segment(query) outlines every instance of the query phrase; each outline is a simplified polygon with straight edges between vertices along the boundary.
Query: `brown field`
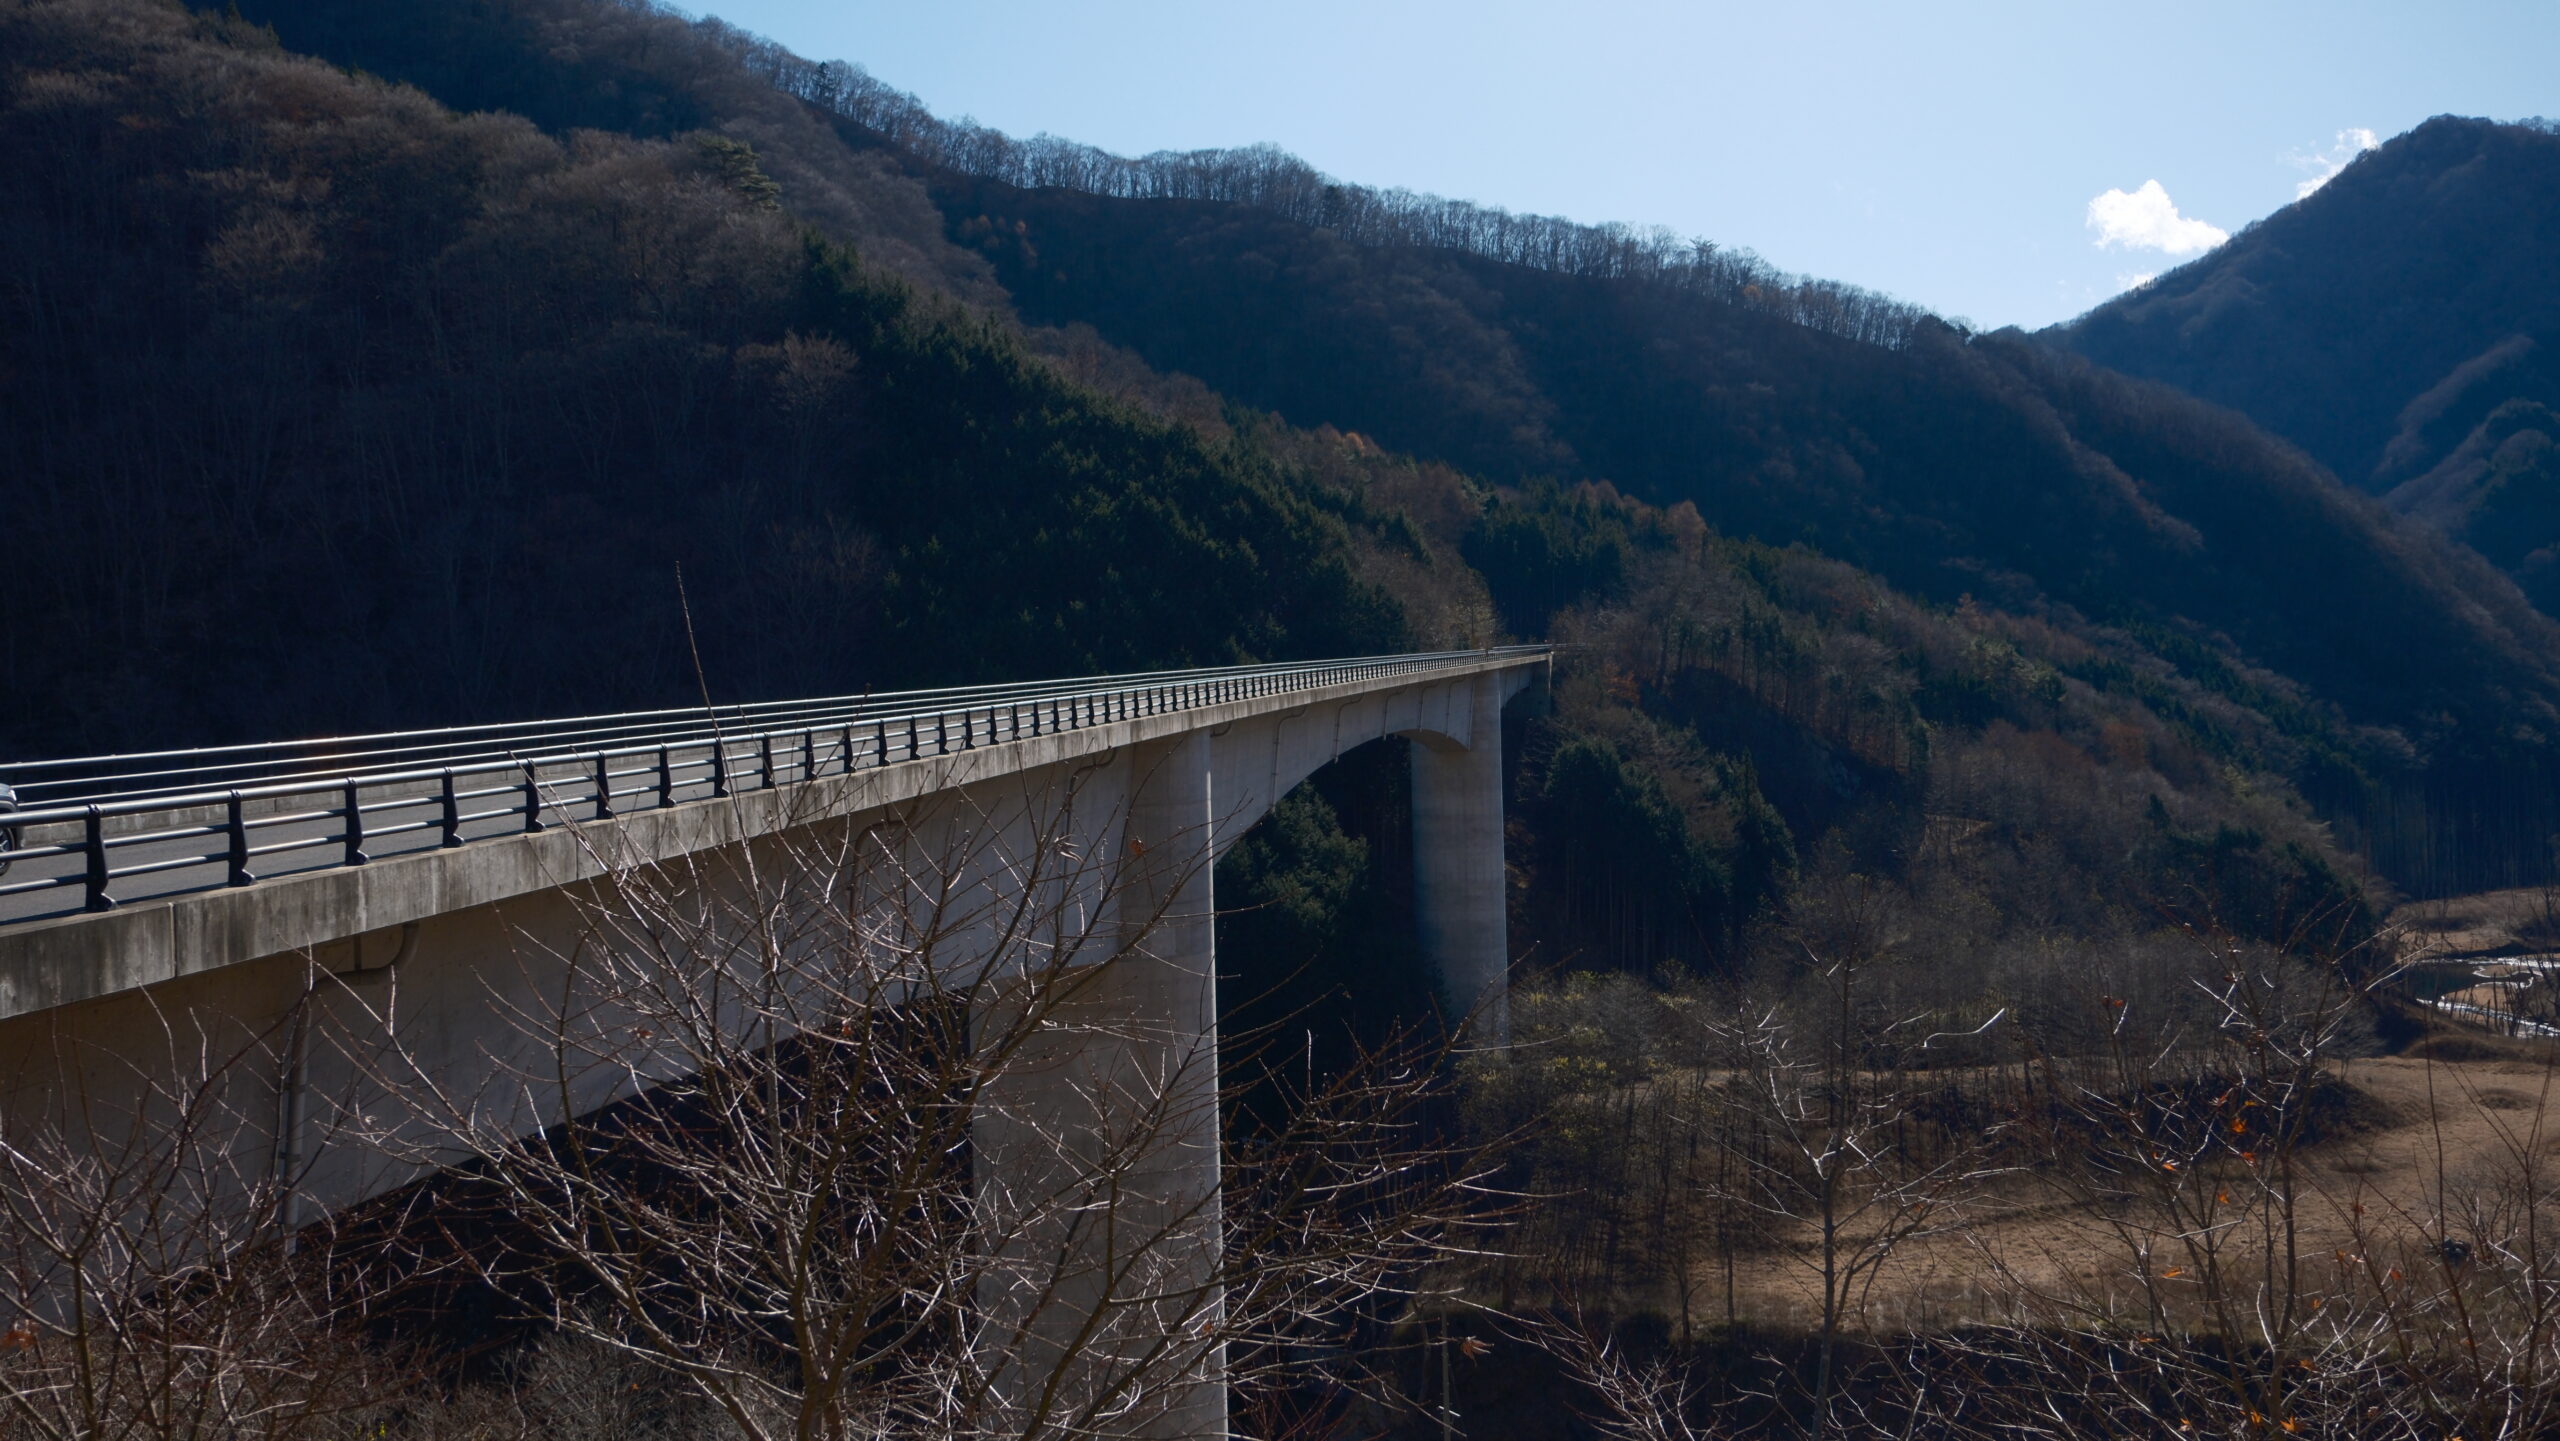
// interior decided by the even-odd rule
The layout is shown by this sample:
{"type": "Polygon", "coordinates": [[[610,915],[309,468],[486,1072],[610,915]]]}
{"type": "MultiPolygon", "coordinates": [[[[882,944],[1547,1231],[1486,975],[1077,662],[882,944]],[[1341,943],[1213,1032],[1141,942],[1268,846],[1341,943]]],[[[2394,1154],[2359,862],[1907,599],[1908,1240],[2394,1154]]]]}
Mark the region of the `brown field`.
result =
{"type": "Polygon", "coordinates": [[[2392,912],[2386,925],[2400,936],[2403,961],[2506,955],[2560,950],[2560,888],[2521,888],[2404,904],[2392,912]]]}
{"type": "MultiPolygon", "coordinates": [[[[2445,1029],[2400,1055],[2340,1061],[2339,1076],[2364,1098],[2361,1129],[2303,1149],[2281,1175],[2275,1163],[2230,1164],[2184,1194],[2184,1210],[2153,1197],[2108,1206],[2064,1178],[2029,1171],[1998,1178],[1943,1226],[1898,1246],[1864,1290],[1852,1324],[1869,1331],[1921,1329],[1976,1320],[2009,1321],[2061,1314],[2138,1316],[2152,1306],[2202,1311],[2240,1297],[2293,1296],[2300,1305],[2387,1283],[2442,1281],[2471,1265],[2494,1264],[2497,1244],[2513,1244],[2513,1206],[2504,1200],[2531,1168],[2545,1193],[2560,1174],[2560,1046],[2445,1029]],[[2441,1242],[2472,1244],[2476,1257],[2449,1265],[2441,1242]]],[[[1812,1327],[1819,1317],[1821,1286],[1810,1228],[1789,1244],[1736,1257],[1733,1283],[1738,1312],[1764,1324],[1812,1327]]],[[[1702,1313],[1720,1313],[1725,1282],[1712,1258],[1694,1291],[1702,1313]]]]}

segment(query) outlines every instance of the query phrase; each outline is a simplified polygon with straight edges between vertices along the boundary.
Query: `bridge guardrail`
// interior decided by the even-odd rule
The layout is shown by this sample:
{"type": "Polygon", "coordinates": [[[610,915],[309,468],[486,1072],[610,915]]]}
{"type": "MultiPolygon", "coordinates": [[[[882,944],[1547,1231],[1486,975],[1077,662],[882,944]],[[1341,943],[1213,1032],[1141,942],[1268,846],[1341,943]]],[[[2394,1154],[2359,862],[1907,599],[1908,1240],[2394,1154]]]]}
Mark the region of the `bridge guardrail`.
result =
{"type": "Polygon", "coordinates": [[[74,798],[26,804],[9,818],[32,840],[60,830],[62,838],[8,852],[15,863],[77,856],[77,869],[0,885],[0,898],[78,886],[91,913],[113,908],[115,881],[190,867],[222,864],[228,886],[252,885],[261,858],[336,847],[335,867],[365,865],[369,842],[433,830],[444,847],[461,846],[476,823],[513,820],[527,833],[575,819],[607,820],[626,809],[676,806],[682,793],[708,785],[710,798],[891,766],[996,744],[1252,698],[1454,667],[1498,657],[1546,655],[1547,646],[1515,647],[1161,672],[607,716],[40,762],[0,769],[0,773],[35,776],[19,793],[88,787],[74,798]],[[217,848],[116,865],[118,851],[199,839],[220,841],[217,848]],[[317,823],[330,828],[260,842],[259,833],[317,823]]]}

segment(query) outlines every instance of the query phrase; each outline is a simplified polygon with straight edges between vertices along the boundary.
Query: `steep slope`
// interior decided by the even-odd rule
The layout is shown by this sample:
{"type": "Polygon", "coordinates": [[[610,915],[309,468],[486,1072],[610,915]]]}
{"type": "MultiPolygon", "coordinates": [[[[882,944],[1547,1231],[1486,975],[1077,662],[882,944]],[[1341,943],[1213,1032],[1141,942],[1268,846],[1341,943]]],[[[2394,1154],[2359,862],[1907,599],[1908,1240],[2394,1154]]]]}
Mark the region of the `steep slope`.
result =
{"type": "Polygon", "coordinates": [[[2518,397],[2502,401],[2434,467],[2396,487],[2385,499],[2394,508],[2463,540],[2510,574],[2544,612],[2560,616],[2560,412],[2540,401],[2518,397]]]}
{"type": "Polygon", "coordinates": [[[2069,360],[2015,336],[1968,337],[1928,324],[1898,349],[1852,342],[1743,308],[1634,283],[1558,275],[1447,252],[1364,247],[1241,205],[1114,199],[951,178],[940,188],[958,235],[985,251],[1028,319],[1092,324],[1106,337],[1301,424],[1329,423],[1494,476],[1589,475],[1661,504],[1690,500],[1717,529],[1774,543],[1802,542],[1947,602],[1969,593],[2013,607],[2067,606],[2087,615],[2230,637],[2248,657],[2303,681],[2363,722],[2424,728],[2448,712],[2468,724],[2553,726],[2555,632],[2485,566],[2342,496],[2296,453],[2224,411],[2069,360]]]}
{"type": "Polygon", "coordinates": [[[2217,250],[2050,333],[2050,338],[2110,367],[2163,381],[2243,412],[2300,445],[2350,484],[2380,493],[2420,475],[2448,457],[2500,404],[2513,399],[2560,401],[2560,128],[2449,117],[2435,118],[2360,158],[2312,195],[2252,226],[2217,250]]]}
{"type": "MultiPolygon", "coordinates": [[[[2002,337],[1971,339],[1866,300],[1878,321],[1855,326],[1791,323],[1789,310],[1745,294],[1609,277],[1624,265],[1530,267],[1459,249],[1354,242],[1352,225],[1305,225],[1271,204],[1119,198],[1056,185],[1031,190],[949,168],[966,151],[1019,152],[1006,138],[944,125],[847,66],[815,67],[719,25],[586,0],[499,0],[469,7],[334,0],[249,0],[288,43],[431,86],[456,103],[516,108],[552,126],[718,126],[785,101],[747,69],[823,99],[835,151],[870,165],[901,152],[930,177],[953,238],[989,267],[1028,321],[1078,327],[1300,426],[1329,425],[1499,481],[1543,475],[1604,478],[1659,504],[1691,499],[1718,529],[1771,542],[1805,542],[1943,601],[1966,595],[2229,637],[2246,657],[2296,677],[2361,721],[2416,729],[2518,720],[2559,733],[2550,630],[2477,564],[2323,494],[2323,479],[2280,447],[2178,397],[2083,371],[2002,337]]],[[[1112,178],[1112,158],[1053,144],[1098,186],[1177,188],[1204,165],[1253,172],[1271,195],[1300,186],[1286,156],[1167,157],[1139,182],[1112,178]]],[[[1555,243],[1603,244],[1608,232],[1538,232],[1536,218],[1494,218],[1555,243]]],[[[1445,206],[1450,234],[1481,232],[1485,214],[1445,206]]],[[[1386,203],[1367,191],[1335,210],[1386,203]]],[[[1807,291],[1857,301],[1845,286],[1807,291]]]]}
{"type": "Polygon", "coordinates": [[[1286,485],[1269,453],[1152,419],[1064,380],[1003,327],[814,237],[780,207],[755,151],[714,130],[656,141],[589,131],[558,140],[515,116],[454,114],[422,95],[278,51],[261,31],[145,0],[0,4],[0,527],[18,560],[0,633],[0,755],[688,703],[708,686],[723,696],[837,693],[878,685],[1381,649],[1403,638],[1394,603],[1354,578],[1345,522],[1286,485]]]}
{"type": "Polygon", "coordinates": [[[1091,325],[1105,338],[1302,425],[1329,424],[1493,477],[1603,479],[1660,506],[1691,502],[1715,530],[1773,544],[1807,544],[1944,605],[1969,596],[2010,611],[2135,634],[2182,670],[2273,701],[2298,746],[2287,772],[2390,873],[2416,888],[2536,871],[2560,808],[2542,798],[2560,728],[2560,633],[2480,558],[2343,491],[2299,451],[2216,405],[2090,365],[2014,334],[1970,336],[1924,321],[1891,344],[1866,343],[1677,286],[1502,263],[1459,250],[1357,243],[1253,204],[1113,198],[1061,187],[1029,188],[942,171],[935,185],[958,238],[985,253],[1027,320],[1091,325]]]}
{"type": "Polygon", "coordinates": [[[1001,305],[1004,297],[972,255],[945,242],[934,208],[918,181],[884,152],[847,146],[827,119],[747,74],[713,33],[655,6],[572,0],[475,0],[471,3],[345,3],[341,0],[249,0],[231,10],[272,28],[285,48],[416,86],[457,111],[508,111],[557,136],[586,128],[653,140],[712,131],[751,146],[791,214],[862,250],[867,263],[981,304],[1001,305]]]}

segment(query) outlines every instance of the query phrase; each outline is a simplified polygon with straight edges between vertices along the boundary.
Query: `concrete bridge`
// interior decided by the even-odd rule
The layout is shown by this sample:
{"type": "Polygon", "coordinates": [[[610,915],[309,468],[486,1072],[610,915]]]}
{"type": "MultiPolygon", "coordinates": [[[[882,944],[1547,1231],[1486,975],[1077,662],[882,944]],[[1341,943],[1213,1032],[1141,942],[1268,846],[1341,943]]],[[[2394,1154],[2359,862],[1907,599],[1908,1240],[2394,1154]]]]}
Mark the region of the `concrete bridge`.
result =
{"type": "MultiPolygon", "coordinates": [[[[388,1009],[366,998],[391,977],[407,1064],[464,1096],[508,1068],[504,1019],[546,984],[545,960],[572,952],[597,889],[640,871],[715,887],[809,834],[895,824],[908,853],[949,858],[940,884],[999,902],[1037,844],[1064,843],[1117,869],[1091,896],[1102,924],[1143,938],[1112,956],[1080,1004],[1098,1015],[1041,1073],[1015,1079],[1005,1114],[981,1121],[975,1148],[989,1181],[1053,1181],[1072,1155],[1036,1137],[1108,1132],[1111,1088],[1140,1077],[1161,1105],[1138,1203],[1187,1218],[1155,1239],[1155,1292],[1212,1289],[1220,1241],[1213,862],[1293,787],[1350,748],[1388,736],[1410,737],[1419,937],[1447,1004],[1490,1043],[1507,1035],[1500,715],[1506,702],[1545,676],[1546,649],[1518,648],[1163,673],[38,764],[0,770],[26,797],[21,846],[0,885],[0,1126],[60,1110],[66,1087],[110,1086],[163,1065],[171,1017],[271,1036],[311,1005],[334,1006],[338,1026],[388,1025],[388,1009]]],[[[236,1144],[270,1149],[307,1207],[338,1208],[415,1179],[417,1168],[329,1150],[308,1133],[311,1095],[358,1086],[344,1056],[296,1053],[273,1071],[267,1132],[236,1144]]],[[[1131,1435],[1223,1435],[1224,1391],[1213,1355],[1131,1435]]],[[[1092,1278],[1066,1286],[1065,1317],[1024,1321],[1025,1366],[1112,1285],[1099,1261],[1092,1278]]],[[[527,1132],[546,1108],[617,1100],[614,1082],[592,1090],[516,1101],[527,1132]]],[[[966,939],[943,954],[968,965],[966,939]]]]}

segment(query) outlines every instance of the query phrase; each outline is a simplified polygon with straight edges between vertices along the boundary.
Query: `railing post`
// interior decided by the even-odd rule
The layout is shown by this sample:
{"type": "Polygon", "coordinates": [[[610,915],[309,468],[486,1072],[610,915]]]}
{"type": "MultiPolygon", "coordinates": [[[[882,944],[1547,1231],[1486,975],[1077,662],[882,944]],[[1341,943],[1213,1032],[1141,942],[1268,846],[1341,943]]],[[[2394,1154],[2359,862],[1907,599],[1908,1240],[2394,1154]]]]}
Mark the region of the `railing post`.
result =
{"type": "Polygon", "coordinates": [[[670,807],[674,804],[674,785],[670,747],[662,744],[657,751],[657,770],[659,801],[661,808],[670,807]]]}
{"type": "Polygon", "coordinates": [[[364,840],[364,823],[357,782],[349,778],[342,785],[342,811],[345,822],[342,837],[344,846],[342,864],[348,866],[364,865],[369,859],[362,848],[364,840]]]}
{"type": "Polygon", "coordinates": [[[441,787],[442,844],[446,848],[459,847],[463,843],[460,831],[459,801],[454,770],[450,767],[442,768],[441,787]]]}
{"type": "Polygon", "coordinates": [[[763,789],[772,789],[775,785],[775,764],[771,733],[766,732],[759,735],[759,754],[763,789]]]}
{"type": "Polygon", "coordinates": [[[949,754],[949,740],[947,728],[947,712],[937,712],[937,755],[949,754]]]}
{"type": "Polygon", "coordinates": [[[86,864],[86,911],[102,912],[112,908],[116,903],[108,894],[110,877],[103,832],[103,814],[99,805],[91,804],[85,809],[84,852],[86,864]]]}
{"type": "Polygon", "coordinates": [[[814,728],[804,728],[802,736],[800,779],[804,782],[815,779],[817,763],[814,745],[814,728]]]}
{"type": "Polygon", "coordinates": [[[546,828],[540,817],[541,801],[535,765],[528,763],[523,766],[522,795],[523,821],[523,833],[529,834],[538,833],[546,828]]]}
{"type": "Polygon", "coordinates": [[[726,797],[729,793],[724,739],[716,734],[710,746],[711,778],[713,798],[726,797]]]}
{"type": "Polygon", "coordinates": [[[593,759],[593,778],[595,790],[594,818],[598,820],[610,819],[613,815],[611,770],[608,756],[600,749],[593,759]]]}
{"type": "Polygon", "coordinates": [[[254,883],[256,878],[248,869],[248,842],[242,798],[239,791],[231,790],[227,797],[225,828],[228,845],[228,886],[244,886],[254,883]]]}
{"type": "Polygon", "coordinates": [[[917,718],[911,713],[908,718],[907,733],[907,758],[912,761],[920,756],[920,741],[917,718]]]}

